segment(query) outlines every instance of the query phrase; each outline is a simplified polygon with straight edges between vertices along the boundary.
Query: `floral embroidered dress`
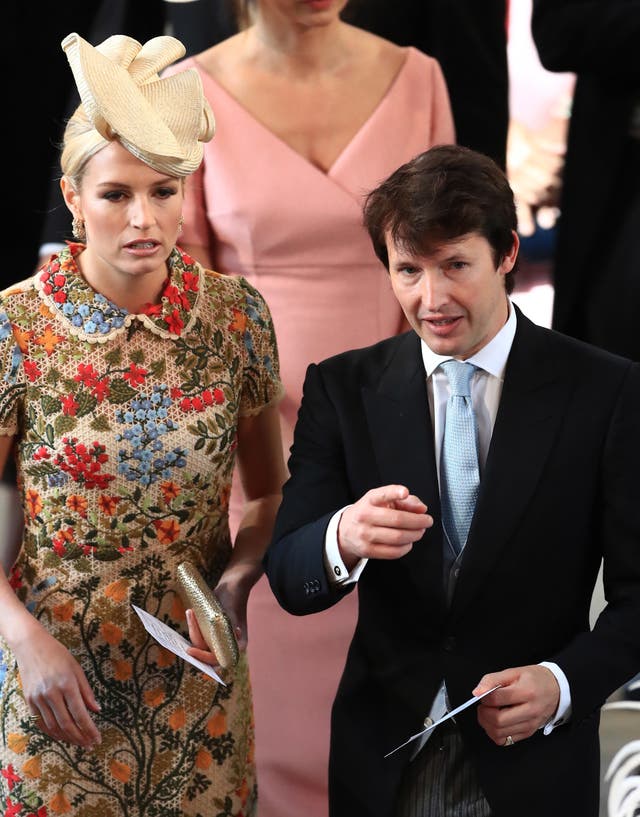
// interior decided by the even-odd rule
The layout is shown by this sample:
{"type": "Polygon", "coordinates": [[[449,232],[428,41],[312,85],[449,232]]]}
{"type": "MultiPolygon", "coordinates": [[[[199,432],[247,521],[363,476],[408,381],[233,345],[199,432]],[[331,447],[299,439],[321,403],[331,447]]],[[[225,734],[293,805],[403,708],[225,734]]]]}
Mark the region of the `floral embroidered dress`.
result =
{"type": "Polygon", "coordinates": [[[214,586],[231,553],[227,514],[239,416],[256,413],[281,397],[276,344],[269,310],[259,293],[243,279],[210,273],[176,248],[169,258],[170,273],[160,303],[137,315],[127,313],[90,288],[79,273],[75,259],[84,246],[72,243],[31,279],[4,292],[0,326],[0,434],[15,436],[19,485],[25,508],[24,543],[8,579],[29,610],[79,661],[102,708],[95,718],[103,743],[91,751],[52,740],[30,723],[15,659],[0,639],[0,816],[35,817],[70,814],[76,817],[242,817],[256,813],[251,694],[245,655],[227,686],[219,685],[148,637],[131,605],[136,604],[186,635],[184,610],[175,586],[176,565],[187,556],[195,560],[214,586]]]}

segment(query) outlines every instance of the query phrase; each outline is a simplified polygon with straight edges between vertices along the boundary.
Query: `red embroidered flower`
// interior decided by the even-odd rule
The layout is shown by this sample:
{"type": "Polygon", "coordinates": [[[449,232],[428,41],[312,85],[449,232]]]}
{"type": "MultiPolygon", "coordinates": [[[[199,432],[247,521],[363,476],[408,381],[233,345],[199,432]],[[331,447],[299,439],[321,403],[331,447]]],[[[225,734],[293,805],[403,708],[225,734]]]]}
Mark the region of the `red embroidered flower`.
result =
{"type": "Polygon", "coordinates": [[[9,575],[9,583],[14,591],[22,587],[23,586],[22,579],[22,573],[21,568],[13,567],[9,575]]]}
{"type": "Polygon", "coordinates": [[[7,797],[6,804],[6,809],[4,813],[3,817],[16,817],[22,811],[23,807],[23,803],[12,803],[11,799],[7,797]]]}
{"type": "Polygon", "coordinates": [[[58,454],[53,463],[70,476],[73,481],[82,484],[87,488],[96,488],[104,490],[115,477],[113,475],[99,473],[102,464],[108,461],[108,456],[104,445],[94,441],[90,447],[78,442],[77,438],[64,437],[63,441],[64,445],[63,454],[58,454]]]}
{"type": "Polygon", "coordinates": [[[141,385],[144,381],[148,373],[146,369],[139,367],[135,364],[131,363],[128,371],[123,374],[123,378],[128,381],[131,386],[141,385]]]}
{"type": "Polygon", "coordinates": [[[21,782],[20,776],[16,774],[11,763],[5,768],[0,769],[0,772],[7,781],[9,791],[11,791],[16,783],[21,782]]]}
{"type": "Polygon", "coordinates": [[[97,382],[91,391],[92,395],[96,397],[98,403],[101,403],[105,397],[109,395],[109,378],[105,376],[105,378],[97,382]]]}
{"type": "Polygon", "coordinates": [[[42,371],[40,370],[35,362],[30,360],[25,360],[23,364],[25,372],[28,378],[31,382],[35,382],[36,378],[42,375],[42,371]]]}
{"type": "Polygon", "coordinates": [[[150,303],[145,305],[143,309],[143,313],[149,316],[158,316],[162,314],[162,303],[156,304],[152,304],[150,303]]]}
{"type": "Polygon", "coordinates": [[[172,313],[165,318],[165,321],[168,327],[170,332],[174,334],[179,335],[184,326],[184,323],[177,309],[174,309],[172,313]]]}
{"type": "Polygon", "coordinates": [[[92,364],[79,363],[77,369],[77,373],[74,377],[74,380],[81,383],[86,387],[90,389],[94,387],[98,381],[99,374],[92,364]]]}
{"type": "MultiPolygon", "coordinates": [[[[184,290],[187,291],[197,292],[199,287],[198,278],[197,274],[186,271],[183,271],[182,276],[184,290]]],[[[185,264],[186,262],[186,256],[185,258],[185,264]]]]}
{"type": "Polygon", "coordinates": [[[65,415],[71,416],[75,416],[78,409],[79,405],[72,394],[69,394],[62,399],[62,408],[65,415]]]}
{"type": "Polygon", "coordinates": [[[171,284],[164,290],[163,296],[172,304],[177,304],[181,303],[181,296],[182,294],[178,288],[175,285],[171,284]]]}

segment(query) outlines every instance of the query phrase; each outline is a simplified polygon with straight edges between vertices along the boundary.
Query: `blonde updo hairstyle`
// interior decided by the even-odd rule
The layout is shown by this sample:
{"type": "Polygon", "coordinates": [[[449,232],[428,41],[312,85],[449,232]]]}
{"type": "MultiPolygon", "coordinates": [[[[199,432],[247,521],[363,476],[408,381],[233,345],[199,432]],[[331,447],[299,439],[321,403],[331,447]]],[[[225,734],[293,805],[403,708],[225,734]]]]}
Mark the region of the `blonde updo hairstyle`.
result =
{"type": "Polygon", "coordinates": [[[73,115],[68,121],[64,133],[60,164],[62,173],[69,181],[77,192],[79,190],[86,165],[90,158],[107,145],[109,141],[103,138],[95,129],[92,123],[86,115],[82,106],[79,106],[73,115]]]}

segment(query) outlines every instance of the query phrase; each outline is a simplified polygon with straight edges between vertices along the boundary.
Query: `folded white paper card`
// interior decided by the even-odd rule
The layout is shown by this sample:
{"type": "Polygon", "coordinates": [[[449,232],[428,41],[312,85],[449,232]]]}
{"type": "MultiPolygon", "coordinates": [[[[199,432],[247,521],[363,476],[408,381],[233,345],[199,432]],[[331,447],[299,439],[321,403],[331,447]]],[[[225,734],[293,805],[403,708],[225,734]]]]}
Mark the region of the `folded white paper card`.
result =
{"type": "Polygon", "coordinates": [[[135,605],[131,605],[140,618],[143,625],[147,631],[159,644],[199,669],[221,684],[226,685],[210,664],[205,663],[193,657],[187,653],[187,649],[192,646],[185,638],[158,619],[135,605]]]}
{"type": "Polygon", "coordinates": [[[418,733],[412,736],[406,741],[385,755],[384,758],[388,757],[418,738],[437,727],[440,724],[456,715],[476,703],[484,697],[498,689],[502,685],[497,685],[478,696],[473,696],[468,700],[454,709],[448,712],[438,720],[430,724],[418,733]]]}

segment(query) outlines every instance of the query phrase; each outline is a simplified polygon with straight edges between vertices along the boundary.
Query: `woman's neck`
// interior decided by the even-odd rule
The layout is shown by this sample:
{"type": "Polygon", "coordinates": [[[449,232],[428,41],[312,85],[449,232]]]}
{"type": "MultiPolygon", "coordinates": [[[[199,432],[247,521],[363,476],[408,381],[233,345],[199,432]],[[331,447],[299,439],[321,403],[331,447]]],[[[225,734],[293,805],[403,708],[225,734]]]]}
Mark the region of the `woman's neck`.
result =
{"type": "Polygon", "coordinates": [[[117,306],[133,314],[140,314],[148,304],[155,304],[160,302],[161,294],[168,276],[168,268],[165,264],[150,272],[139,276],[128,275],[106,265],[99,261],[95,262],[87,249],[76,258],[77,265],[83,277],[89,286],[117,306]]]}
{"type": "Polygon", "coordinates": [[[263,14],[259,14],[254,23],[246,32],[245,53],[251,58],[261,63],[267,69],[299,75],[330,72],[340,69],[350,54],[348,33],[350,28],[337,17],[326,25],[304,26],[275,17],[271,18],[263,14]]]}

